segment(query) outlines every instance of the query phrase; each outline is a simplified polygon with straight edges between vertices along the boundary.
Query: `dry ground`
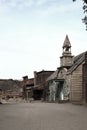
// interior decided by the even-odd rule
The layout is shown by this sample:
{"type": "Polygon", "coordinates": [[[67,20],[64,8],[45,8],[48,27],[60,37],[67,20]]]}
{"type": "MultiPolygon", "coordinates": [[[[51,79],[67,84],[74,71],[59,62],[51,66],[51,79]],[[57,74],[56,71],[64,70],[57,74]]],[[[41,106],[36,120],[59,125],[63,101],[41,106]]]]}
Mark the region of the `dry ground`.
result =
{"type": "Polygon", "coordinates": [[[22,103],[8,104],[0,105],[0,130],[87,130],[87,107],[83,106],[73,105],[68,103],[64,104],[46,103],[37,102],[33,102],[31,103],[22,103]]]}

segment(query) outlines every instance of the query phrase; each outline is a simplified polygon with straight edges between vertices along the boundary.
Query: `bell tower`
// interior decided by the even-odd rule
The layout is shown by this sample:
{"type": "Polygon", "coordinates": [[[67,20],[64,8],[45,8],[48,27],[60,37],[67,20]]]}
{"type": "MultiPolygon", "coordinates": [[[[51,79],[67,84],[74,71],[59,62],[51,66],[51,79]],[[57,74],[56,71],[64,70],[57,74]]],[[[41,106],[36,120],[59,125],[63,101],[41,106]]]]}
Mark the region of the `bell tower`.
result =
{"type": "Polygon", "coordinates": [[[71,66],[73,57],[71,51],[71,44],[69,40],[68,35],[66,35],[63,45],[62,50],[63,48],[63,52],[61,57],[60,58],[60,66],[62,67],[66,67],[67,69],[71,66]]]}

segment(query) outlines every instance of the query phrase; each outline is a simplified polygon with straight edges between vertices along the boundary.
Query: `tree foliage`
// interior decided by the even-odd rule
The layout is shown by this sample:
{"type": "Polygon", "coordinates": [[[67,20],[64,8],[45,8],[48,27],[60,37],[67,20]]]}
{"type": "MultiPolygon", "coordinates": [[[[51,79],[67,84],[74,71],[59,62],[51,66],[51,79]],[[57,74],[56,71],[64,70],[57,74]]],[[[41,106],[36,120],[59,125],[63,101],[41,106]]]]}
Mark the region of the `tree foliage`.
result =
{"type": "Polygon", "coordinates": [[[83,9],[85,14],[86,14],[84,18],[82,19],[86,26],[86,31],[87,29],[87,1],[85,0],[84,1],[83,9]]]}
{"type": "MultiPolygon", "coordinates": [[[[86,28],[87,31],[87,0],[82,0],[83,2],[83,10],[85,14],[85,16],[82,20],[84,24],[85,22],[86,28]]],[[[72,0],[75,1],[77,0],[72,0]]]]}

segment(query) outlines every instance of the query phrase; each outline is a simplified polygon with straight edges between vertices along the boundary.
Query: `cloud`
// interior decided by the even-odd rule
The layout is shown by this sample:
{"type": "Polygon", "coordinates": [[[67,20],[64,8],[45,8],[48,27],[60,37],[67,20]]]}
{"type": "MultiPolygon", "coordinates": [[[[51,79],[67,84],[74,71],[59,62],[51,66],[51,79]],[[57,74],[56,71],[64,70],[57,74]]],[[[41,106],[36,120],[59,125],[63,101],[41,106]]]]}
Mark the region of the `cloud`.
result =
{"type": "Polygon", "coordinates": [[[73,3],[73,4],[72,6],[72,2],[69,1],[67,2],[55,0],[0,0],[0,7],[3,7],[1,8],[5,7],[6,9],[6,7],[19,9],[19,10],[23,10],[27,8],[28,9],[32,8],[34,12],[35,11],[39,11],[37,10],[41,11],[39,10],[46,12],[54,13],[57,12],[68,11],[76,8],[78,5],[73,3]]]}
{"type": "Polygon", "coordinates": [[[35,3],[34,0],[0,0],[0,5],[7,5],[8,7],[8,5],[13,7],[16,6],[29,6],[29,7],[33,5],[35,3]]]}
{"type": "Polygon", "coordinates": [[[54,5],[55,3],[55,5],[60,3],[60,1],[56,0],[0,0],[0,5],[5,5],[13,7],[16,7],[14,6],[18,7],[22,6],[23,7],[32,7],[32,6],[36,7],[49,6],[54,5]]]}

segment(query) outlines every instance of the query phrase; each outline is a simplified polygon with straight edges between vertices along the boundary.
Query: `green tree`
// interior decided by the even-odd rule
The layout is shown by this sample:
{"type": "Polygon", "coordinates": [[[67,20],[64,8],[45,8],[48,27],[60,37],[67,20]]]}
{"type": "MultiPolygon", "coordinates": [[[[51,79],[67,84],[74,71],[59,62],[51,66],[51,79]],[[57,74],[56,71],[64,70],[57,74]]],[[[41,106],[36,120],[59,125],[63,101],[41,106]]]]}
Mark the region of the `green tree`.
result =
{"type": "MultiPolygon", "coordinates": [[[[86,28],[87,31],[87,0],[82,0],[83,2],[83,10],[85,14],[85,16],[82,20],[84,24],[85,22],[86,28]]],[[[72,0],[75,1],[77,0],[72,0]]]]}

